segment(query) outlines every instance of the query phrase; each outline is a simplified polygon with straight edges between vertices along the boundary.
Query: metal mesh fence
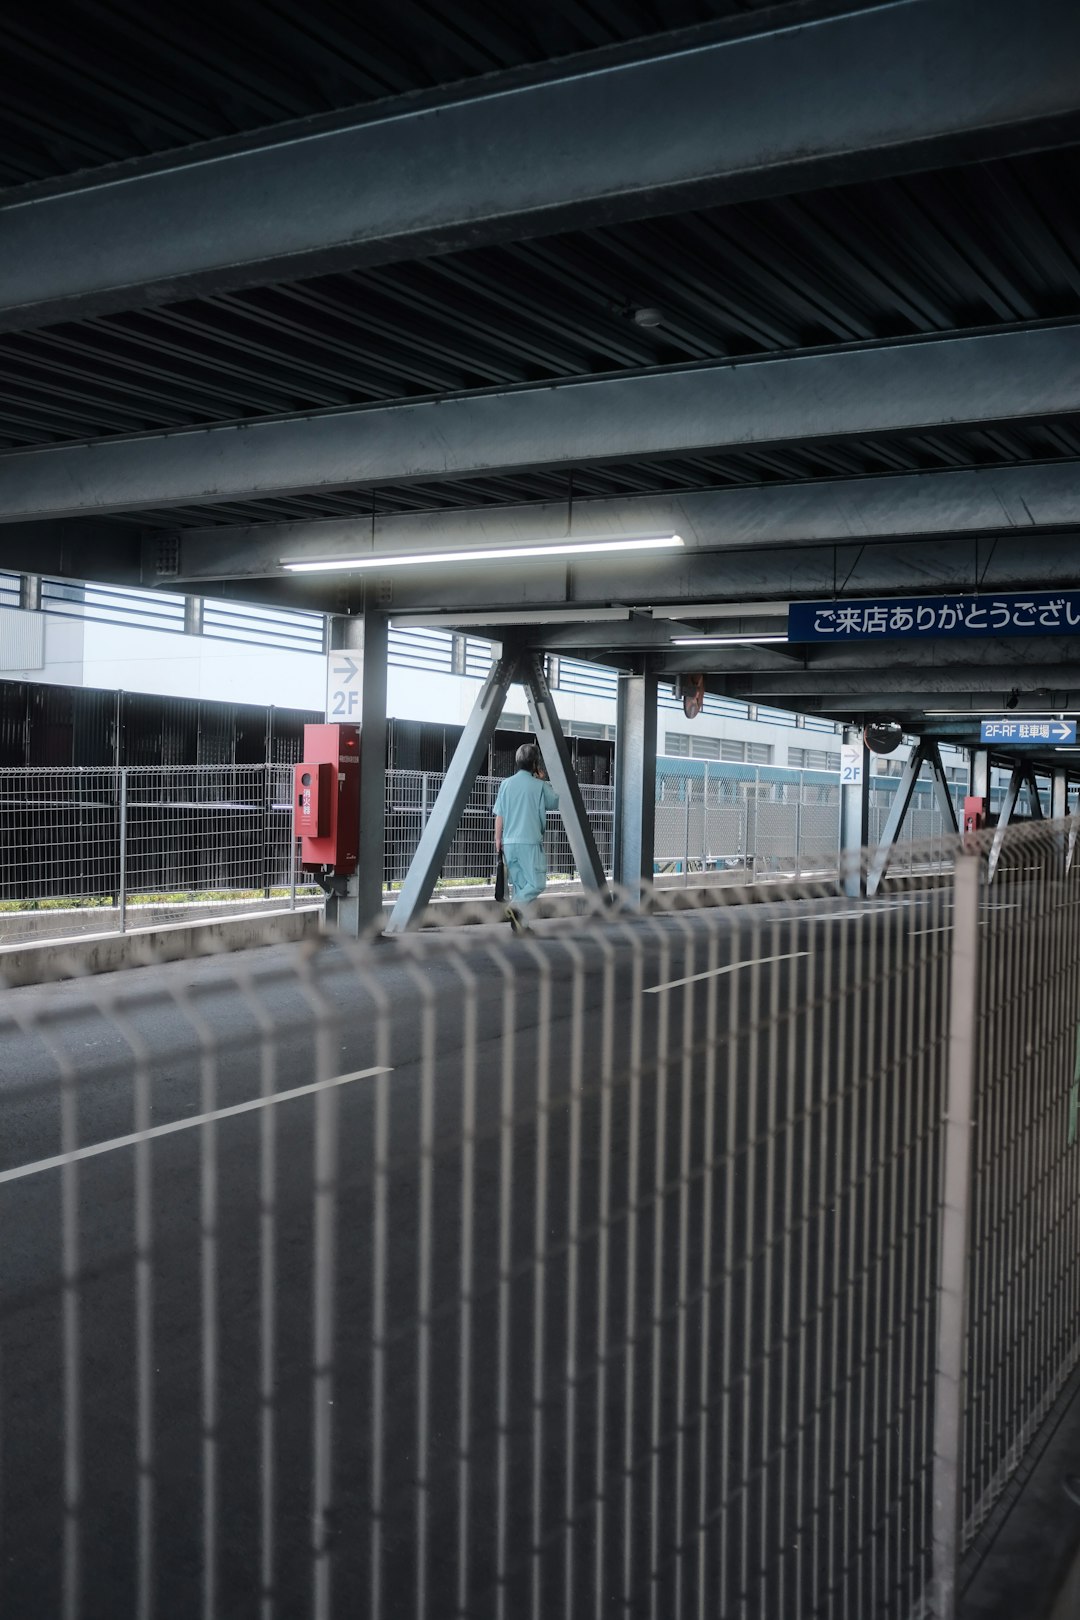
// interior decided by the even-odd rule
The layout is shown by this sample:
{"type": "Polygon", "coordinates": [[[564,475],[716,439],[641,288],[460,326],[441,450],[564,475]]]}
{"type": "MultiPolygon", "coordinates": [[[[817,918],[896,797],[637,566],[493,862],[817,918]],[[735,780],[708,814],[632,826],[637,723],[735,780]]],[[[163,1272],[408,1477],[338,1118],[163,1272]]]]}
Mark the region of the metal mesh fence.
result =
{"type": "MultiPolygon", "coordinates": [[[[0,770],[0,939],[11,941],[173,921],[294,902],[295,854],[290,831],[291,787],[288,763],[274,765],[0,770]]],[[[840,814],[838,778],[827,773],[663,758],[658,763],[655,848],[657,881],[678,883],[747,882],[760,878],[826,876],[837,870],[840,814]]],[[[444,780],[443,771],[387,771],[384,883],[391,891],[403,880],[444,780]]],[[[492,809],[500,778],[478,777],[443,865],[437,887],[445,896],[477,895],[491,880],[493,857],[492,809]]],[[[942,862],[946,834],[939,810],[915,803],[893,857],[893,872],[942,862]]],[[[582,796],[605,870],[611,872],[615,790],[608,785],[581,783],[582,796]]],[[[551,815],[545,842],[551,883],[577,879],[562,819],[551,815]]],[[[878,839],[888,811],[886,791],[875,786],[870,811],[871,839],[878,839]]],[[[300,872],[303,900],[319,897],[300,872]]]]}
{"type": "Polygon", "coordinates": [[[1080,1360],[1080,1183],[1077,1134],[1080,1103],[1080,902],[1073,869],[1064,881],[1060,873],[1076,842],[1077,822],[1038,827],[1003,842],[1002,868],[985,898],[979,922],[972,1157],[973,1161],[970,1246],[970,1356],[963,1478],[963,1518],[966,1540],[970,1540],[1001,1496],[1051,1405],[1080,1360]]]}
{"type": "Polygon", "coordinates": [[[1065,864],[1075,825],[1008,833],[994,884],[951,844],[952,871],[858,905],[803,879],[783,902],[695,905],[659,889],[647,914],[608,910],[539,925],[528,940],[485,926],[369,944],[333,940],[4,994],[0,1013],[0,1610],[5,1616],[220,1617],[442,1616],[892,1620],[949,1613],[959,1554],[1016,1468],[1079,1355],[1080,1271],[1076,1040],[1080,1013],[1080,884],[1065,864]]]}
{"type": "MultiPolygon", "coordinates": [[[[297,879],[291,827],[291,769],[290,765],[0,770],[0,940],[20,941],[188,920],[232,911],[295,904],[297,879]]],[[[301,898],[311,897],[301,876],[301,898]]]]}
{"type": "Polygon", "coordinates": [[[822,772],[801,772],[700,761],[679,762],[663,759],[658,762],[655,852],[659,872],[682,876],[686,882],[702,874],[732,874],[740,881],[760,876],[828,874],[837,870],[840,827],[840,779],[822,772]]]}
{"type": "MultiPolygon", "coordinates": [[[[928,792],[921,803],[916,802],[910,808],[894,844],[890,865],[893,872],[931,869],[947,858],[954,834],[937,804],[930,802],[928,792]]],[[[871,842],[880,842],[890,810],[890,801],[878,791],[872,790],[869,811],[869,830],[871,842]]],[[[957,803],[958,821],[963,806],[957,803]]]]}
{"type": "MultiPolygon", "coordinates": [[[[445,777],[443,772],[387,771],[385,881],[391,888],[403,881],[445,777]]],[[[493,806],[502,778],[482,775],[476,779],[461,820],[444,861],[438,886],[444,892],[457,889],[472,892],[490,883],[493,866],[493,806]]],[[[606,870],[610,872],[614,811],[613,789],[607,785],[580,784],[586,811],[606,870]]],[[[576,878],[576,870],[561,817],[555,812],[549,818],[545,846],[550,881],[555,884],[576,878]]]]}

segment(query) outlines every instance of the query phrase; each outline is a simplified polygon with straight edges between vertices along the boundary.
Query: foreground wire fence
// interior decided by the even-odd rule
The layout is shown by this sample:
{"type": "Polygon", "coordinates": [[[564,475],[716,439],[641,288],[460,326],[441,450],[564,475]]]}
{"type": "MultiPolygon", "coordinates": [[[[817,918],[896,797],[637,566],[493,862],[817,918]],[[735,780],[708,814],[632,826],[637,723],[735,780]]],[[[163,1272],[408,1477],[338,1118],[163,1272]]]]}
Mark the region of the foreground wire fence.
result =
{"type": "MultiPolygon", "coordinates": [[[[7,941],[119,929],[291,905],[320,898],[299,869],[291,825],[291,767],[287,763],[246,766],[0,769],[0,938],[7,941]]],[[[656,868],[658,877],[686,885],[704,880],[750,881],[777,876],[829,876],[837,869],[840,821],[838,780],[824,772],[735,767],[707,762],[660,760],[657,773],[656,868]]],[[[444,779],[443,772],[394,770],[387,772],[384,882],[390,891],[403,881],[444,779]]],[[[439,891],[469,895],[491,879],[492,813],[500,778],[478,777],[443,866],[439,891]]],[[[608,785],[582,784],[583,799],[605,870],[611,871],[615,791],[608,785]]],[[[929,852],[926,840],[948,836],[936,809],[914,807],[894,860],[906,868],[929,852]]],[[[562,819],[551,816],[547,836],[548,868],[554,882],[577,878],[562,819]]],[[[871,832],[878,835],[888,808],[884,802],[871,805],[871,832]]],[[[891,785],[874,789],[876,799],[891,797],[891,785]]]]}
{"type": "Polygon", "coordinates": [[[827,884],[800,882],[785,902],[703,907],[662,889],[647,914],[610,910],[540,925],[529,940],[487,927],[371,944],[337,939],[2,995],[0,1020],[0,1612],[6,1617],[299,1617],[590,1616],[948,1620],[1000,1500],[1077,1363],[1080,1340],[1080,1182],[1075,1055],[1080,1013],[1080,884],[1067,866],[1073,823],[1007,833],[996,880],[953,842],[944,878],[855,905],[827,884]]]}
{"type": "Polygon", "coordinates": [[[297,871],[291,819],[291,773],[288,765],[240,766],[0,769],[0,938],[5,940],[123,929],[141,924],[181,921],[231,910],[296,904],[298,883],[304,899],[306,880],[297,871]]]}

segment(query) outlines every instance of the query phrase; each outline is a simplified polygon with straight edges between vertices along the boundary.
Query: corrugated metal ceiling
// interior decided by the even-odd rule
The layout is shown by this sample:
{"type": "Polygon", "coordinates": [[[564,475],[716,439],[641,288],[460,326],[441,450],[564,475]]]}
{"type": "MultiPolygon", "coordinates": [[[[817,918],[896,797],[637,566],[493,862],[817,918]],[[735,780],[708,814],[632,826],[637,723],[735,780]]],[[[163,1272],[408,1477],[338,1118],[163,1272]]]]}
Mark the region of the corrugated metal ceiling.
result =
{"type": "Polygon", "coordinates": [[[0,448],[10,448],[696,361],[1080,316],[1080,148],[567,235],[263,288],[0,337],[0,448]],[[660,325],[643,328],[633,317],[643,307],[659,311],[660,325]]]}
{"type": "MultiPolygon", "coordinates": [[[[155,154],[413,91],[424,90],[761,9],[763,0],[545,0],[539,5],[505,5],[499,0],[367,0],[360,6],[345,0],[215,0],[173,0],[167,5],[134,4],[132,0],[63,0],[43,6],[4,8],[5,89],[0,104],[0,187],[39,182],[110,163],[155,154]]],[[[870,0],[848,0],[848,10],[870,0]]]]}
{"type": "MultiPolygon", "coordinates": [[[[1080,147],[559,236],[261,288],[0,337],[0,450],[694,362],[1080,317],[1080,147]],[[658,325],[638,324],[641,309],[658,311],[658,325]]],[[[116,0],[76,1],[5,17],[6,93],[0,105],[0,185],[36,181],[394,95],[755,10],[755,0],[550,0],[543,7],[507,8],[494,0],[371,0],[361,10],[338,0],[310,0],[306,5],[227,0],[208,11],[185,0],[163,10],[116,0]]],[[[754,450],[575,470],[574,491],[585,496],[1080,456],[1080,417],[1049,422],[754,450]]],[[[566,474],[528,473],[376,490],[379,511],[564,498],[566,474]]],[[[361,491],[134,514],[128,519],[173,525],[369,512],[373,495],[361,491]]]]}

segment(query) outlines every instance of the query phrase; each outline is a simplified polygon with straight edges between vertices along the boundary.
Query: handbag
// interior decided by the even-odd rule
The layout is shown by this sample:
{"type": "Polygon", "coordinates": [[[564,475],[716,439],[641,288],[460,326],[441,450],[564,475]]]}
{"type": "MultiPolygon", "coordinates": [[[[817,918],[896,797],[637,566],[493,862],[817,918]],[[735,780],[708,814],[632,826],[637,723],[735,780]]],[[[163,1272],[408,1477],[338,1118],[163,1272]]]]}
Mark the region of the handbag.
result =
{"type": "Polygon", "coordinates": [[[506,898],[506,866],[503,851],[496,851],[495,865],[493,878],[494,888],[494,898],[496,902],[503,902],[506,898]]]}

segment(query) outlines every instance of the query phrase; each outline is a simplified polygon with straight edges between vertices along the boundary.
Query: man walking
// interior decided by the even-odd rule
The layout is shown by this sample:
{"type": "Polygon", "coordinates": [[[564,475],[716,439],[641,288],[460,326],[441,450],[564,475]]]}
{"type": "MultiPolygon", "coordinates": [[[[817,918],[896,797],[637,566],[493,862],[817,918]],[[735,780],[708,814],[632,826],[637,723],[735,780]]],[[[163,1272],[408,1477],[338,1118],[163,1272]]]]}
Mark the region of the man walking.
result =
{"type": "Polygon", "coordinates": [[[538,747],[531,742],[519,746],[515,756],[515,774],[501,783],[494,807],[495,823],[495,846],[504,856],[513,902],[506,914],[514,933],[527,933],[521,910],[540,895],[546,886],[547,874],[543,843],[548,812],[558,808],[559,796],[546,780],[538,747]]]}

